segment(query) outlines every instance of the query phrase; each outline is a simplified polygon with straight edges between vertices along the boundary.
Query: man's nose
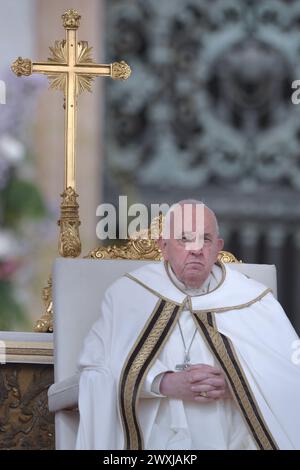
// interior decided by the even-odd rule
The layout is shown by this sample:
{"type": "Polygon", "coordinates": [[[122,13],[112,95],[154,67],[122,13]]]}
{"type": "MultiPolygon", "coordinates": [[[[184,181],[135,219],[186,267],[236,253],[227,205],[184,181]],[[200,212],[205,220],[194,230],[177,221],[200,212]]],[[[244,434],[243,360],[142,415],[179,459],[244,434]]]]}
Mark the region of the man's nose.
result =
{"type": "Polygon", "coordinates": [[[191,255],[192,254],[196,256],[199,256],[201,253],[202,255],[203,247],[203,243],[202,243],[199,241],[195,241],[190,243],[190,247],[189,245],[187,248],[191,255]]]}
{"type": "Polygon", "coordinates": [[[194,248],[190,250],[190,253],[195,256],[198,256],[203,253],[202,252],[203,247],[199,248],[201,247],[197,248],[194,248]]]}

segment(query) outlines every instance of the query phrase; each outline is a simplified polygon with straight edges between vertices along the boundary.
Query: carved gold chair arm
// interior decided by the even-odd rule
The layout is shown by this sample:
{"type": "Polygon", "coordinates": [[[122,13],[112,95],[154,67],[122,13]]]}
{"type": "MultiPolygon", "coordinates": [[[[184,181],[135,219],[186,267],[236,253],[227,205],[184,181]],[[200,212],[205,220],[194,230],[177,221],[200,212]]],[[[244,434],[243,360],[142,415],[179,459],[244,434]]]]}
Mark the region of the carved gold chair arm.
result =
{"type": "MultiPolygon", "coordinates": [[[[100,246],[92,251],[86,256],[83,258],[90,259],[97,259],[101,260],[116,259],[133,259],[140,260],[159,261],[163,260],[161,252],[155,240],[141,240],[135,241],[129,240],[121,246],[116,245],[104,246],[100,246]]],[[[241,262],[231,252],[225,251],[220,251],[218,257],[219,261],[226,263],[236,263],[241,262]]]]}
{"type": "Polygon", "coordinates": [[[48,332],[53,333],[53,313],[52,290],[52,279],[50,276],[48,280],[48,285],[44,288],[42,295],[45,307],[45,311],[39,320],[35,323],[34,327],[34,331],[39,333],[44,332],[48,332]]]}

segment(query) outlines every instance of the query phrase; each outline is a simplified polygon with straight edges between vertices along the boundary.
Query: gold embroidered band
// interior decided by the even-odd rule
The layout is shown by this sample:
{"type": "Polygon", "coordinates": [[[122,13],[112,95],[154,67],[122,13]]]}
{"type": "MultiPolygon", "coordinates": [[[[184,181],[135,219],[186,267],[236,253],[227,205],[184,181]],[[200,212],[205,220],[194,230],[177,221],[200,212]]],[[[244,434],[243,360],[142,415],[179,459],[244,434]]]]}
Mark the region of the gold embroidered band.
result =
{"type": "Polygon", "coordinates": [[[252,435],[256,443],[257,447],[261,450],[277,450],[278,447],[267,426],[240,364],[231,341],[217,330],[214,315],[211,313],[198,313],[194,315],[199,330],[206,341],[211,351],[216,358],[225,373],[239,408],[252,435]]]}
{"type": "Polygon", "coordinates": [[[167,340],[175,325],[179,314],[182,309],[179,305],[172,302],[168,302],[163,299],[159,299],[153,312],[136,342],[130,352],[126,360],[122,371],[119,389],[120,412],[122,420],[123,429],[125,442],[124,449],[129,450],[140,450],[144,448],[143,435],[139,423],[136,410],[141,387],[149,369],[167,340]]]}

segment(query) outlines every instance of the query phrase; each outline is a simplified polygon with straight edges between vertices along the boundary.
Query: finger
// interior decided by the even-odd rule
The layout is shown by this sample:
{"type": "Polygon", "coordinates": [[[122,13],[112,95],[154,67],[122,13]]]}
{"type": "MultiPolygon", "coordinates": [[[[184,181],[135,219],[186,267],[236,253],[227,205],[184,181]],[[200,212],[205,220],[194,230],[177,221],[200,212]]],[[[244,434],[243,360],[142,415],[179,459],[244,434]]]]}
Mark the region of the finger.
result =
{"type": "Polygon", "coordinates": [[[211,376],[213,377],[208,377],[204,382],[203,380],[201,381],[202,383],[205,382],[205,384],[211,385],[215,387],[220,388],[220,387],[225,388],[226,384],[223,378],[218,378],[211,376]]]}
{"type": "Polygon", "coordinates": [[[188,376],[188,382],[193,383],[206,381],[213,378],[217,378],[218,377],[214,374],[208,373],[204,373],[193,371],[191,371],[188,376]]]}
{"type": "Polygon", "coordinates": [[[192,384],[197,382],[201,382],[208,379],[208,378],[212,376],[205,373],[200,373],[192,372],[188,377],[188,382],[192,384]]]}
{"type": "Polygon", "coordinates": [[[210,385],[196,385],[191,387],[190,390],[195,393],[203,392],[207,392],[215,390],[215,387],[214,387],[210,385]]]}
{"type": "Polygon", "coordinates": [[[193,364],[195,365],[191,365],[185,370],[188,371],[199,370],[199,372],[209,372],[215,374],[219,374],[223,373],[222,369],[219,367],[213,366],[206,364],[193,364]]]}
{"type": "Polygon", "coordinates": [[[215,388],[215,390],[207,392],[207,397],[210,398],[218,399],[223,398],[225,397],[225,393],[226,393],[225,389],[217,390],[215,388]]]}

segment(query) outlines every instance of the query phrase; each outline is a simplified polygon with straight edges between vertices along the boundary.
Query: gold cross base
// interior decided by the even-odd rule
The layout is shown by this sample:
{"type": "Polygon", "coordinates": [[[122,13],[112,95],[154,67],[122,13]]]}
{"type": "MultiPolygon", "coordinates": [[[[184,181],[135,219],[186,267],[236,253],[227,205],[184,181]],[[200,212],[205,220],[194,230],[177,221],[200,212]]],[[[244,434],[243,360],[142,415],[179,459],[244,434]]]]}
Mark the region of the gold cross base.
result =
{"type": "Polygon", "coordinates": [[[75,258],[79,256],[81,252],[81,244],[79,230],[81,223],[79,219],[79,207],[77,200],[78,195],[72,187],[68,187],[61,195],[63,199],[61,206],[61,219],[57,222],[60,227],[59,248],[59,254],[63,257],[70,257],[75,258]]]}

